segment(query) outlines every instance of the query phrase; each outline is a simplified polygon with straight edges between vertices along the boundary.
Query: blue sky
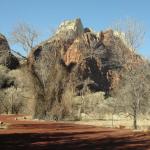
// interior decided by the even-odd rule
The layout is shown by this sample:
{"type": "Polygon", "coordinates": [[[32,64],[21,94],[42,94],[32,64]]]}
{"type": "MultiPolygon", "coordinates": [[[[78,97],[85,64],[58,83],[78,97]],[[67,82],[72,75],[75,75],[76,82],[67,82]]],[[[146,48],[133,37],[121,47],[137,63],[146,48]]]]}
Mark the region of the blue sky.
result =
{"type": "MultiPolygon", "coordinates": [[[[80,17],[85,27],[90,27],[97,31],[103,30],[110,26],[116,20],[124,19],[127,17],[131,17],[144,24],[146,32],[145,43],[144,41],[143,46],[140,47],[139,52],[146,57],[150,57],[150,0],[0,0],[0,32],[8,37],[12,29],[17,23],[21,22],[25,22],[30,24],[34,26],[42,32],[41,41],[49,37],[52,30],[57,28],[58,25],[64,20],[68,19],[72,19],[80,17]]],[[[19,47],[15,47],[19,52],[24,53],[19,47]]]]}

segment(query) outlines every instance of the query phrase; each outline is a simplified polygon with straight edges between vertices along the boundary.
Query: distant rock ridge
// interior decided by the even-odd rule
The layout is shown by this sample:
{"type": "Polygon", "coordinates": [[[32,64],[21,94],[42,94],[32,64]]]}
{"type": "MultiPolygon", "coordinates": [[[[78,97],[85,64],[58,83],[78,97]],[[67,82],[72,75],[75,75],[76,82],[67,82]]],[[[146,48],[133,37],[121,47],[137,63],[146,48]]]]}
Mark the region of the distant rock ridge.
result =
{"type": "Polygon", "coordinates": [[[10,49],[10,48],[6,39],[5,36],[0,33],[0,52],[2,53],[6,52],[7,53],[10,49]]]}
{"type": "Polygon", "coordinates": [[[4,35],[0,34],[0,64],[3,65],[7,66],[9,69],[15,69],[19,66],[19,62],[17,58],[12,54],[7,40],[4,35]]]}

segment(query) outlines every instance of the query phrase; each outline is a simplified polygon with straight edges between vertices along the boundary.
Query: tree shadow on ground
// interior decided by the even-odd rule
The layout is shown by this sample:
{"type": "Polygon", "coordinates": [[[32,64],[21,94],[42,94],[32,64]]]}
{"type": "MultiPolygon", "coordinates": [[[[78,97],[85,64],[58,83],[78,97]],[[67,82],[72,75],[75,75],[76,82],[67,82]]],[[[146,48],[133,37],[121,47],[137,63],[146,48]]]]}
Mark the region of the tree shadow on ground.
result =
{"type": "MultiPolygon", "coordinates": [[[[104,136],[96,137],[92,137],[97,133],[96,132],[54,132],[50,133],[26,133],[6,134],[1,134],[0,137],[0,149],[3,150],[34,150],[32,149],[39,150],[90,150],[146,150],[150,149],[150,140],[146,139],[145,139],[143,135],[140,135],[134,138],[134,136],[132,137],[130,136],[114,137],[104,136]]],[[[106,134],[104,133],[108,131],[101,131],[96,134],[101,135],[102,134],[106,134]]]]}

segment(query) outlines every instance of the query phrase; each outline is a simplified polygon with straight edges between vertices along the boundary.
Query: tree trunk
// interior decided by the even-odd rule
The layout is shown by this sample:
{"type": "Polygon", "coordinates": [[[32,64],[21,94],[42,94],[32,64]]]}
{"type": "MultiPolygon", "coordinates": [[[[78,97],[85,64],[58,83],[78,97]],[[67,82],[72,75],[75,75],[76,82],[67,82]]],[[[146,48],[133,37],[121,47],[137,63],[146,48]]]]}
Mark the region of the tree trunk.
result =
{"type": "Polygon", "coordinates": [[[133,125],[134,129],[137,129],[137,108],[135,108],[133,118],[133,125]]]}
{"type": "Polygon", "coordinates": [[[114,114],[112,114],[112,127],[114,127],[114,114]]]}

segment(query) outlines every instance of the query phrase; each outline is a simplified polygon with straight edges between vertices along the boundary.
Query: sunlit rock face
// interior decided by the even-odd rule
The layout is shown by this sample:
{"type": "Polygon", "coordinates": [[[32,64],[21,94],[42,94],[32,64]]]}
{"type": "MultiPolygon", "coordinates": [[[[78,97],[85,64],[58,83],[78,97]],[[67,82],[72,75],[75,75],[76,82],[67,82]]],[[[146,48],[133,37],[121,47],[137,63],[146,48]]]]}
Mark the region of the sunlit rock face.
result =
{"type": "Polygon", "coordinates": [[[0,34],[0,64],[3,65],[7,66],[9,69],[15,69],[19,66],[19,62],[17,58],[13,55],[11,53],[10,48],[8,44],[8,42],[4,35],[0,34]]]}
{"type": "Polygon", "coordinates": [[[64,23],[61,23],[56,32],[56,35],[59,34],[59,36],[64,35],[70,36],[70,38],[74,38],[82,34],[84,30],[81,20],[79,18],[74,20],[68,21],[69,20],[62,22],[64,23]]]}

